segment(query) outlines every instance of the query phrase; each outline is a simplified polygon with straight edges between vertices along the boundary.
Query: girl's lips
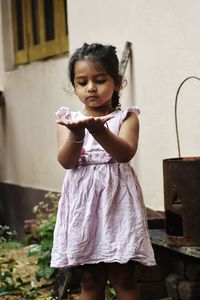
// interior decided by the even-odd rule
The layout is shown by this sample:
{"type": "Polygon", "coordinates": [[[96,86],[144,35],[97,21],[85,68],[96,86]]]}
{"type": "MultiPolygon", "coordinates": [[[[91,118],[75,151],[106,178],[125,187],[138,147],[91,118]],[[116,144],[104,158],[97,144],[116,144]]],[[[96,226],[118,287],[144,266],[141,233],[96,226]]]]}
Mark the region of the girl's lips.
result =
{"type": "Polygon", "coordinates": [[[95,100],[99,97],[95,96],[89,96],[85,99],[90,100],[95,100]]]}

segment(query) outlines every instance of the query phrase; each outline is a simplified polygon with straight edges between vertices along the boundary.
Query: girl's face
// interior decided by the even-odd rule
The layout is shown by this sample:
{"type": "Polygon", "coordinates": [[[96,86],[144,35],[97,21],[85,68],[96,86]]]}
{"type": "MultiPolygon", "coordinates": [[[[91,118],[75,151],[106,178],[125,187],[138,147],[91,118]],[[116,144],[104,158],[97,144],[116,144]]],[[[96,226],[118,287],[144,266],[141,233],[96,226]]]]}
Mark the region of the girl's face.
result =
{"type": "Polygon", "coordinates": [[[74,68],[74,83],[75,91],[82,103],[84,103],[86,108],[96,108],[106,106],[111,106],[111,101],[113,93],[117,88],[112,77],[107,73],[103,65],[99,62],[95,62],[95,63],[88,59],[84,59],[86,60],[76,61],[74,68]]]}

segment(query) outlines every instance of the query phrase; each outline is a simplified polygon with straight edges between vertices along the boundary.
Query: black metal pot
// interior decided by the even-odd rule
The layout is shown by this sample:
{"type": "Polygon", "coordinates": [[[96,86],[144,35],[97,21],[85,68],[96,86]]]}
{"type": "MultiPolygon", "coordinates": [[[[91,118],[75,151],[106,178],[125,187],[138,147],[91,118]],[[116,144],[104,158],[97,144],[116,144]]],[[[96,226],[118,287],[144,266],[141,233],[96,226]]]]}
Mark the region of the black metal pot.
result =
{"type": "Polygon", "coordinates": [[[190,79],[196,79],[200,81],[200,78],[191,75],[182,82],[177,91],[175,102],[175,120],[178,150],[179,157],[175,158],[163,159],[163,166],[164,188],[164,200],[166,220],[166,232],[167,236],[166,241],[169,245],[180,246],[200,246],[200,157],[181,157],[177,118],[177,102],[180,89],[185,82],[190,79]]]}

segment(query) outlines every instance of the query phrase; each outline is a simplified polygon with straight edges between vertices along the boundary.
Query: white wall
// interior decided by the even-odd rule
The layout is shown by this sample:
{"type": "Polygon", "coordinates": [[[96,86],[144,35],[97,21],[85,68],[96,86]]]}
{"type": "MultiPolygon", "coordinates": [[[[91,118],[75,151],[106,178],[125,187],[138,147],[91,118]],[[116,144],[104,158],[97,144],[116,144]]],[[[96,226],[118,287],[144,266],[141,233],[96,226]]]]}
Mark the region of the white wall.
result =
{"type": "MultiPolygon", "coordinates": [[[[116,45],[120,54],[126,40],[133,42],[133,71],[131,83],[133,90],[129,89],[127,97],[130,104],[133,103],[140,107],[141,111],[140,122],[141,126],[140,135],[140,143],[136,159],[136,165],[139,177],[143,190],[146,205],[159,209],[163,209],[163,185],[162,160],[167,158],[178,157],[174,121],[174,104],[176,91],[182,80],[191,75],[200,76],[200,41],[199,37],[200,31],[200,20],[199,16],[200,6],[200,0],[187,1],[183,0],[166,1],[154,0],[131,0],[117,1],[111,0],[103,1],[99,0],[93,1],[69,0],[69,18],[71,50],[86,41],[90,42],[97,41],[116,45]]],[[[200,120],[199,116],[200,110],[199,98],[200,92],[200,82],[191,80],[182,87],[179,97],[178,113],[182,151],[182,155],[199,155],[200,142],[199,133],[200,120]]],[[[122,96],[122,103],[126,99],[122,96]]],[[[128,80],[131,74],[127,74],[128,80]]]]}
{"type": "Polygon", "coordinates": [[[6,78],[5,93],[7,101],[6,106],[6,170],[4,175],[8,183],[14,183],[19,185],[52,190],[60,188],[62,170],[59,166],[56,160],[56,139],[55,112],[60,105],[65,102],[66,95],[61,86],[65,76],[65,72],[66,58],[59,58],[58,60],[54,59],[43,62],[37,62],[20,67],[15,70],[6,73],[6,78]]]}
{"type": "MultiPolygon", "coordinates": [[[[2,17],[0,13],[0,89],[2,92],[4,85],[4,67],[3,52],[3,40],[2,31],[3,33],[2,26],[2,17]]],[[[0,3],[0,12],[1,10],[1,1],[0,3]]]]}
{"type": "MultiPolygon", "coordinates": [[[[190,75],[200,76],[200,41],[199,36],[200,20],[199,16],[200,4],[199,0],[188,1],[184,0],[165,1],[155,0],[125,0],[121,1],[111,0],[104,1],[100,0],[91,1],[87,0],[68,0],[68,7],[70,46],[71,52],[85,42],[101,42],[116,45],[120,59],[126,41],[133,42],[133,60],[132,65],[128,67],[126,74],[129,83],[123,93],[121,100],[123,106],[136,105],[141,109],[140,124],[140,142],[138,152],[134,161],[143,190],[146,205],[158,209],[163,209],[163,186],[162,163],[163,159],[177,156],[177,149],[174,122],[174,101],[177,88],[183,79],[190,75]]],[[[62,57],[33,63],[5,72],[6,116],[6,139],[5,143],[6,153],[6,166],[0,176],[0,180],[25,186],[55,190],[60,190],[64,171],[58,164],[56,160],[56,141],[54,117],[54,112],[60,105],[68,105],[74,109],[80,109],[78,100],[70,94],[66,94],[62,88],[63,82],[66,77],[66,71],[67,57],[62,57]]],[[[198,155],[200,144],[199,133],[200,117],[200,107],[199,102],[200,84],[196,81],[190,81],[183,86],[179,99],[179,121],[181,129],[180,135],[183,155],[198,155]]]]}

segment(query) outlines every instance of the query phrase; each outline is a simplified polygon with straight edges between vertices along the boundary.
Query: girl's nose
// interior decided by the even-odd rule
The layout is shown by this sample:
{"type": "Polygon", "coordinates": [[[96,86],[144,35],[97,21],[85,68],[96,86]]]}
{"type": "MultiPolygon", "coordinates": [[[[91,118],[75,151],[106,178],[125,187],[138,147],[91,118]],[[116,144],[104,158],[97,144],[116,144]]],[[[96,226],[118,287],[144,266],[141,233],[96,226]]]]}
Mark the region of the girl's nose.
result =
{"type": "Polygon", "coordinates": [[[96,91],[96,86],[94,82],[90,81],[88,83],[87,89],[89,92],[92,91],[96,91]]]}

